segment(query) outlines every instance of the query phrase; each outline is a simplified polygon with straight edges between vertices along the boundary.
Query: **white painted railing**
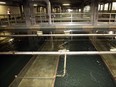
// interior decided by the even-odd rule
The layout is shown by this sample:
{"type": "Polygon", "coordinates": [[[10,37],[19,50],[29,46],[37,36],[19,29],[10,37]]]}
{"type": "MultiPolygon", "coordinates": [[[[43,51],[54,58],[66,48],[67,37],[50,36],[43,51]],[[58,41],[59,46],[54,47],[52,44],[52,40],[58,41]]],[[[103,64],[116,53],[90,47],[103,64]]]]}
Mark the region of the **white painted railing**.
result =
{"type": "MultiPolygon", "coordinates": [[[[81,24],[83,23],[92,24],[92,22],[93,22],[91,17],[91,13],[52,13],[51,16],[51,20],[52,24],[63,23],[79,23],[77,24],[81,23],[81,24]]],[[[4,14],[0,14],[0,24],[3,25],[8,25],[19,24],[23,23],[21,24],[26,24],[25,15],[15,14],[8,15],[4,14]]],[[[116,13],[98,13],[97,22],[96,24],[105,24],[103,23],[108,24],[116,24],[116,13]]],[[[37,13],[36,15],[35,13],[35,18],[36,24],[41,23],[48,23],[49,18],[47,14],[45,13],[37,13]]],[[[32,22],[32,18],[30,16],[30,22],[32,22]]]]}

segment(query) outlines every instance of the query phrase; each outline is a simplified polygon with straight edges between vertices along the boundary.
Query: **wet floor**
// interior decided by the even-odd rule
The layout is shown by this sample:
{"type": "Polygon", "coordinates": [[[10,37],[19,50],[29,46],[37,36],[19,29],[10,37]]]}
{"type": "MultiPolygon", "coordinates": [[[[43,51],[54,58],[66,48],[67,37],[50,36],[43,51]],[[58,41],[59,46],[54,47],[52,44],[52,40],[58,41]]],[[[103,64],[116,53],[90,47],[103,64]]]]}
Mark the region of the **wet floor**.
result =
{"type": "MultiPolygon", "coordinates": [[[[60,78],[58,77],[56,78],[55,87],[116,87],[116,86],[113,80],[111,75],[103,62],[100,56],[98,55],[88,55],[90,56],[85,55],[79,56],[79,55],[77,56],[68,56],[67,59],[67,72],[65,76],[66,77],[60,78]]],[[[88,38],[83,38],[87,41],[83,41],[82,39],[78,38],[76,40],[70,41],[69,42],[66,47],[68,47],[66,48],[70,50],[81,51],[90,51],[95,50],[95,49],[88,38]]],[[[60,59],[58,70],[58,73],[62,73],[63,67],[63,55],[60,59]]]]}

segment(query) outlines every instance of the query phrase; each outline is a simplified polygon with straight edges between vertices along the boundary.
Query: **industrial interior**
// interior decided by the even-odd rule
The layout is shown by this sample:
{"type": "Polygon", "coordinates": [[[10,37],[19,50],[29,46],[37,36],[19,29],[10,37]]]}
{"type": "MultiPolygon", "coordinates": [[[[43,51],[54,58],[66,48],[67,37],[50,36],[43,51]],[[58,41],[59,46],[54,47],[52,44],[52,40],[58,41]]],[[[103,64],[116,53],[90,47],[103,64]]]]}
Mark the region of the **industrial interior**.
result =
{"type": "Polygon", "coordinates": [[[116,0],[0,0],[0,87],[116,87],[116,0]]]}

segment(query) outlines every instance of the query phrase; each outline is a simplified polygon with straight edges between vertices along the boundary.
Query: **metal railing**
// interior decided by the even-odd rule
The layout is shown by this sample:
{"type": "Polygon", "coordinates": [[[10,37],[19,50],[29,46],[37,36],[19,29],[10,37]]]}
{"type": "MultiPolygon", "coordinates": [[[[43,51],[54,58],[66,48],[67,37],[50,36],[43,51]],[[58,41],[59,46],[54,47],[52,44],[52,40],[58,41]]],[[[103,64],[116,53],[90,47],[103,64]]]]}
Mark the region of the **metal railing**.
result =
{"type": "MultiPolygon", "coordinates": [[[[52,24],[63,23],[67,22],[70,23],[83,23],[92,24],[92,22],[91,13],[52,13],[51,16],[51,20],[52,24]]],[[[4,14],[0,14],[0,24],[3,25],[11,25],[19,23],[26,24],[26,22],[25,15],[15,14],[8,15],[4,14]]],[[[97,20],[97,24],[99,24],[99,22],[110,24],[116,24],[116,13],[98,13],[98,16],[96,20],[97,20]]],[[[36,15],[35,13],[35,18],[36,24],[41,23],[48,23],[48,18],[49,18],[47,14],[45,13],[37,13],[36,15]]],[[[30,22],[32,22],[32,18],[30,16],[30,22]]]]}
{"type": "Polygon", "coordinates": [[[0,14],[0,24],[3,25],[11,25],[19,23],[25,23],[25,16],[18,14],[13,14],[9,15],[5,14],[0,14]]]}
{"type": "MultiPolygon", "coordinates": [[[[51,21],[52,23],[56,23],[69,22],[76,22],[74,23],[79,22],[91,22],[91,20],[90,16],[91,18],[90,13],[52,13],[51,16],[51,21]]],[[[48,22],[48,15],[44,13],[39,13],[41,14],[37,14],[35,15],[36,19],[36,23],[37,22],[43,23],[48,22]]]]}
{"type": "Polygon", "coordinates": [[[109,24],[116,24],[116,13],[98,13],[98,22],[107,22],[109,24]]]}

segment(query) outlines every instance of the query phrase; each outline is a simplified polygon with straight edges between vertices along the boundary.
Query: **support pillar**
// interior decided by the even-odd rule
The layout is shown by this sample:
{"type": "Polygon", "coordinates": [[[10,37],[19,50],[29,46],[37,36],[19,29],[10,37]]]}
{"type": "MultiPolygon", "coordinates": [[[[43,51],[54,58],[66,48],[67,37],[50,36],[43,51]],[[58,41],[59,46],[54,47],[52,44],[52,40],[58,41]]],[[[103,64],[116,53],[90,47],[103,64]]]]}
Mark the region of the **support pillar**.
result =
{"type": "Polygon", "coordinates": [[[110,11],[110,8],[111,4],[109,2],[108,4],[108,11],[110,11]]]}
{"type": "Polygon", "coordinates": [[[103,9],[102,9],[104,13],[105,5],[104,3],[103,5],[103,9]]]}
{"type": "Polygon", "coordinates": [[[20,3],[19,7],[20,9],[21,18],[22,17],[24,10],[23,12],[23,7],[20,3]]]}
{"type": "Polygon", "coordinates": [[[94,0],[91,0],[91,21],[93,25],[96,25],[98,21],[98,1],[94,0]]]}
{"type": "Polygon", "coordinates": [[[31,0],[29,6],[30,4],[30,14],[31,20],[31,24],[34,25],[36,24],[35,15],[33,3],[31,3],[31,0]]]}
{"type": "Polygon", "coordinates": [[[59,13],[63,12],[62,11],[62,9],[60,5],[59,7],[59,13]]]}
{"type": "Polygon", "coordinates": [[[47,7],[49,19],[48,20],[50,25],[51,23],[51,5],[50,1],[48,2],[47,3],[47,7]]]}
{"type": "Polygon", "coordinates": [[[27,0],[29,1],[25,1],[23,5],[24,8],[24,12],[26,24],[28,26],[36,24],[35,17],[34,12],[35,14],[34,9],[34,8],[31,0],[27,0]]]}
{"type": "Polygon", "coordinates": [[[31,25],[30,14],[30,10],[28,1],[25,1],[23,4],[24,11],[25,21],[27,26],[30,26],[31,25]]]}
{"type": "Polygon", "coordinates": [[[82,5],[81,11],[82,15],[81,13],[81,18],[83,18],[84,8],[82,5]]]}
{"type": "Polygon", "coordinates": [[[99,11],[101,11],[101,4],[99,4],[99,11]]]}
{"type": "Polygon", "coordinates": [[[111,1],[110,6],[110,12],[112,12],[112,7],[113,3],[111,1]]]}

